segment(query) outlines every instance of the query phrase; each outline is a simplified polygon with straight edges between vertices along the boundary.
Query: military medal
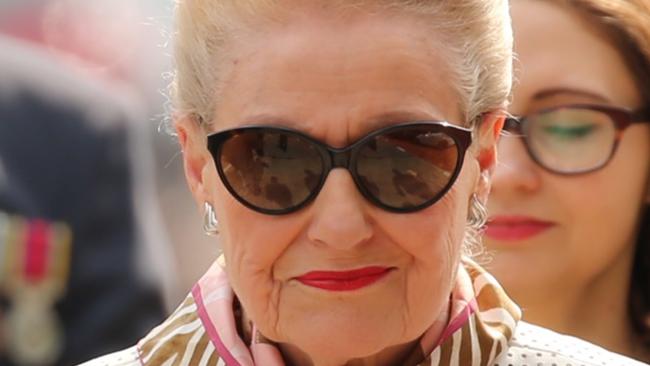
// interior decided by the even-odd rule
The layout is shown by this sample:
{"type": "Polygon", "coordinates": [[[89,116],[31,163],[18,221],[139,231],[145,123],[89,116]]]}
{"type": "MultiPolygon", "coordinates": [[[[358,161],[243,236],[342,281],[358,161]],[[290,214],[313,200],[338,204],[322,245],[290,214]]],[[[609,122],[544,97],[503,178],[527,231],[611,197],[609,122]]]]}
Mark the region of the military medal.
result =
{"type": "Polygon", "coordinates": [[[35,288],[24,289],[22,294],[13,296],[12,308],[6,320],[6,328],[11,332],[5,335],[8,350],[13,359],[21,365],[36,365],[51,364],[58,358],[62,345],[62,333],[63,329],[51,302],[53,296],[48,296],[47,291],[35,288]]]}
{"type": "Polygon", "coordinates": [[[63,328],[54,309],[56,303],[64,293],[68,274],[71,239],[70,230],[64,224],[55,224],[39,220],[27,220],[11,216],[5,242],[5,251],[11,259],[5,262],[3,288],[10,302],[10,306],[4,320],[4,330],[5,348],[11,360],[20,365],[42,365],[54,363],[59,357],[63,343],[63,328]]]}

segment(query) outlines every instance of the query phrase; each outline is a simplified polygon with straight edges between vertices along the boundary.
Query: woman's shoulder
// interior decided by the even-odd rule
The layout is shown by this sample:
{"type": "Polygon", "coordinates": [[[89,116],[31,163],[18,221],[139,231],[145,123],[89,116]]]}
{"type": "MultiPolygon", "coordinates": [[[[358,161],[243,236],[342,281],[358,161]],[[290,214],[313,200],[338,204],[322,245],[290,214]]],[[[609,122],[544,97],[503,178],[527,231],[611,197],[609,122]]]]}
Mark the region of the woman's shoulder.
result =
{"type": "Polygon", "coordinates": [[[517,325],[515,333],[509,344],[508,350],[495,360],[495,365],[539,365],[537,364],[564,366],[572,365],[595,366],[642,366],[646,364],[631,359],[608,351],[602,348],[577,338],[556,333],[544,328],[521,321],[517,325]]]}
{"type": "Polygon", "coordinates": [[[153,329],[133,347],[97,358],[82,364],[78,366],[132,366],[155,365],[191,365],[198,364],[196,359],[200,360],[202,365],[216,365],[220,358],[210,341],[205,329],[201,324],[194,299],[190,294],[178,308],[172,313],[168,319],[153,329]]]}

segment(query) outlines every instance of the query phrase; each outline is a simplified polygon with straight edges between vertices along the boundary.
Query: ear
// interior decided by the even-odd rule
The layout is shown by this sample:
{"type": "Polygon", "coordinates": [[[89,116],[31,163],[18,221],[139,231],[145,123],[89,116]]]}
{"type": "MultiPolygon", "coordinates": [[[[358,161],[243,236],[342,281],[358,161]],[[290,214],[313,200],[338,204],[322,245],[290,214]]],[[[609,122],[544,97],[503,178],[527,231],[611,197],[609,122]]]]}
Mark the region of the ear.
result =
{"type": "Polygon", "coordinates": [[[497,161],[497,144],[505,122],[505,115],[498,113],[489,113],[484,116],[480,124],[478,129],[479,149],[477,157],[480,169],[480,174],[475,191],[476,194],[482,202],[486,202],[491,188],[491,175],[497,161]]]}
{"type": "Polygon", "coordinates": [[[174,125],[182,151],[186,179],[191,192],[195,200],[200,207],[209,200],[209,195],[206,189],[206,178],[208,170],[211,166],[211,157],[207,148],[207,141],[205,132],[196,117],[192,115],[186,115],[174,120],[174,125]]]}
{"type": "Polygon", "coordinates": [[[505,115],[498,113],[490,113],[485,115],[480,123],[478,130],[479,148],[477,159],[479,163],[481,172],[487,171],[490,172],[496,164],[497,158],[497,144],[505,123],[505,115]]]}

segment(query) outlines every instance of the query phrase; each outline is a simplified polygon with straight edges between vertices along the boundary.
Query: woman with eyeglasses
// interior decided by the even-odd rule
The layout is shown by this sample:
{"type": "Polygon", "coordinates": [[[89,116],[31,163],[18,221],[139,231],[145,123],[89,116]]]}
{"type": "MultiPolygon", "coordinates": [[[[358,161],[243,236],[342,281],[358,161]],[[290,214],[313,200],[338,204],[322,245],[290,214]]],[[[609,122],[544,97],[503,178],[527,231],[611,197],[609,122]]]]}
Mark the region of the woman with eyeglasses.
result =
{"type": "Polygon", "coordinates": [[[650,200],[650,3],[646,0],[514,0],[512,5],[515,40],[517,82],[510,111],[516,117],[507,122],[508,135],[499,142],[500,161],[494,174],[486,243],[496,254],[489,267],[523,308],[527,321],[579,337],[642,360],[650,361],[650,217],[647,212],[650,200]]]}
{"type": "Polygon", "coordinates": [[[474,365],[591,364],[587,357],[619,365],[636,363],[588,344],[520,322],[520,311],[491,276],[465,254],[477,245],[478,231],[486,219],[484,205],[511,83],[511,38],[507,0],[281,0],[188,0],[177,3],[176,78],[173,86],[174,122],[182,150],[188,184],[198,204],[205,209],[205,231],[218,237],[224,254],[200,280],[172,317],[128,350],[97,360],[89,365],[314,365],[318,366],[367,365],[474,365]]]}

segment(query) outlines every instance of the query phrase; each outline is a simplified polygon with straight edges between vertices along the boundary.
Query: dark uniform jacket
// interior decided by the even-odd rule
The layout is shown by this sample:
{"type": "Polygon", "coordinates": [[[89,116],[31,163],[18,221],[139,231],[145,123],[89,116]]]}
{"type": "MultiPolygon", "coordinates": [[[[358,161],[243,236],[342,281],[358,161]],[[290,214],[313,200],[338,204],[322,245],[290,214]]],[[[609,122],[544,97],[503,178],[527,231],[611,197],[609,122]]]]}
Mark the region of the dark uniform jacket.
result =
{"type": "MultiPolygon", "coordinates": [[[[58,63],[48,55],[0,38],[0,213],[29,225],[34,220],[63,225],[71,229],[71,254],[64,295],[52,307],[62,326],[62,349],[47,365],[70,365],[131,344],[162,319],[164,311],[159,291],[141,279],[136,269],[136,222],[134,212],[131,169],[128,150],[128,125],[134,122],[132,113],[115,96],[58,63]]],[[[0,328],[7,324],[12,313],[13,299],[0,288],[0,328]]],[[[0,366],[17,364],[16,359],[12,361],[7,339],[13,335],[5,330],[0,339],[0,366]]],[[[14,253],[21,250],[21,240],[5,241],[4,246],[13,246],[14,253]]],[[[12,259],[5,253],[0,252],[0,262],[12,259]]],[[[0,251],[4,240],[0,235],[0,251]]]]}

